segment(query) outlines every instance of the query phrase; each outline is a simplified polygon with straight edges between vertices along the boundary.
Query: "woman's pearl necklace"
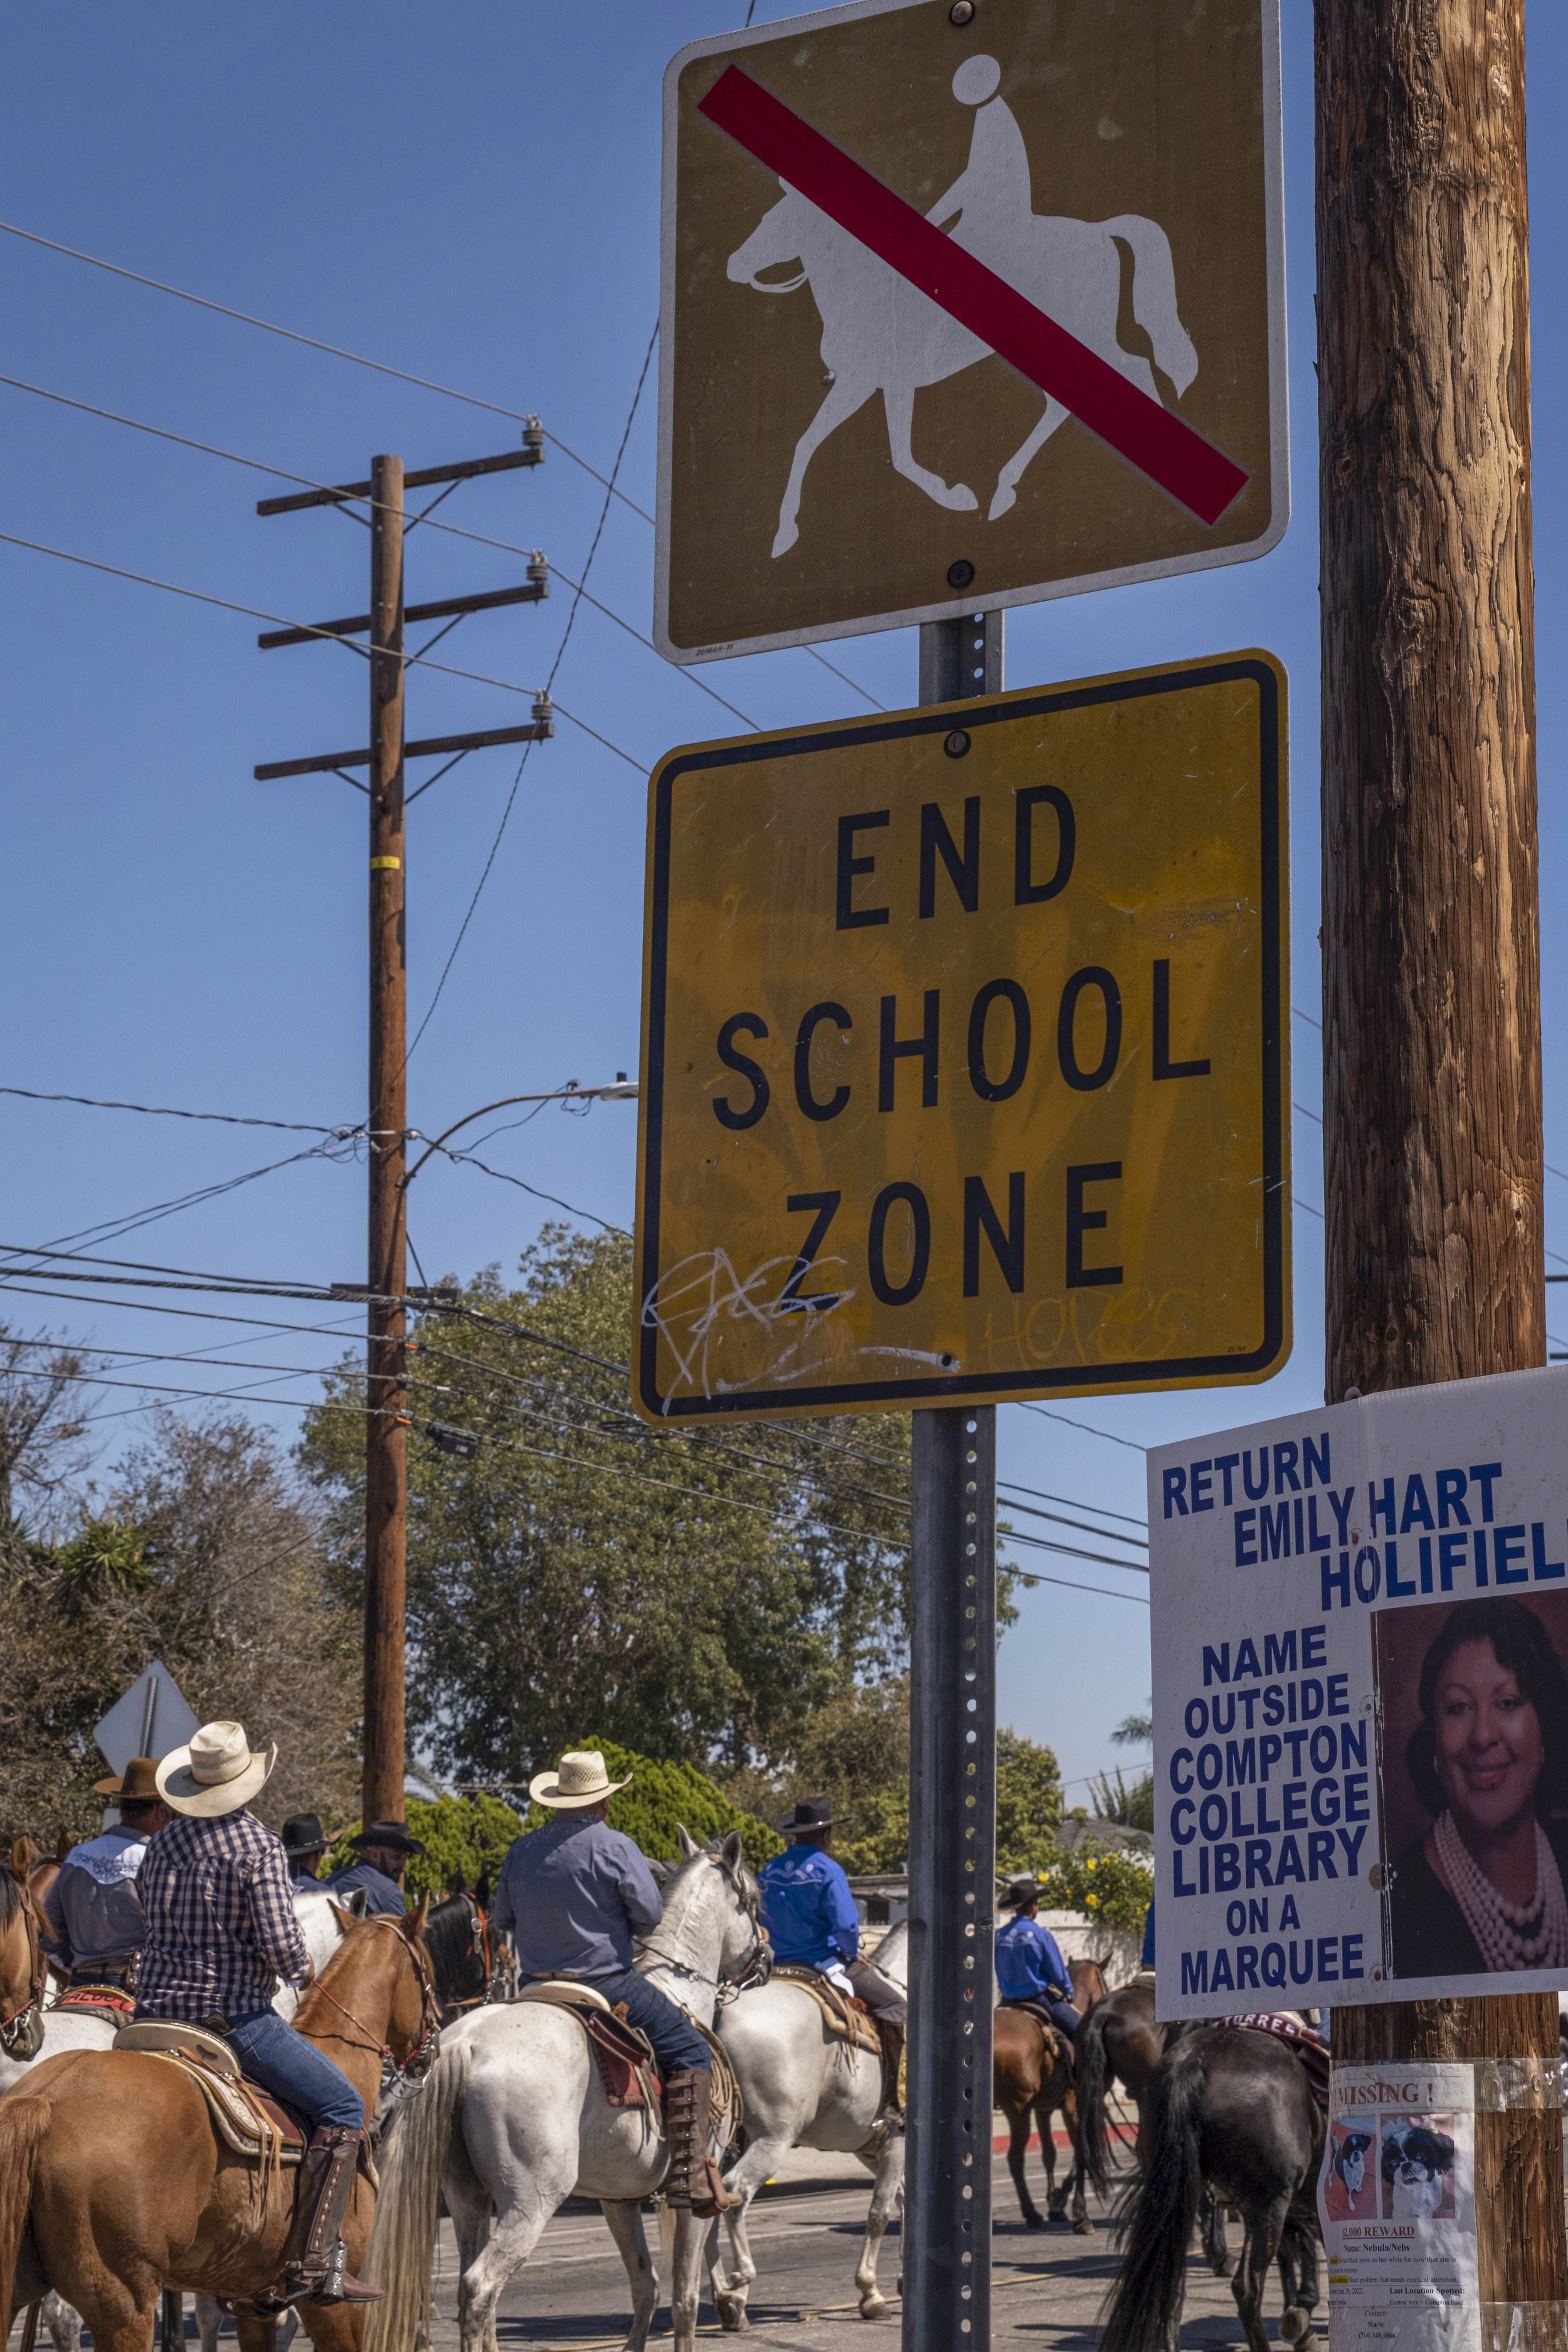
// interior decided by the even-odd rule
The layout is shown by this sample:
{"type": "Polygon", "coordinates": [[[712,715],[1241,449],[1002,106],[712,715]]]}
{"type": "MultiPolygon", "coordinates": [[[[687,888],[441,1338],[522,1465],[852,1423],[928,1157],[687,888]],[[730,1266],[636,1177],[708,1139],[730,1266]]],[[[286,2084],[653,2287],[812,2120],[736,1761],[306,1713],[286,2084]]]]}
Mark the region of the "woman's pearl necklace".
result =
{"type": "Polygon", "coordinates": [[[1568,1902],[1553,1852],[1538,1821],[1535,1824],[1536,1881],[1531,1901],[1518,1907],[1508,1904],[1477,1864],[1455,1825],[1451,1811],[1445,1811],[1436,1824],[1434,1834],[1436,1852],[1489,1972],[1568,1968],[1568,1902]]]}

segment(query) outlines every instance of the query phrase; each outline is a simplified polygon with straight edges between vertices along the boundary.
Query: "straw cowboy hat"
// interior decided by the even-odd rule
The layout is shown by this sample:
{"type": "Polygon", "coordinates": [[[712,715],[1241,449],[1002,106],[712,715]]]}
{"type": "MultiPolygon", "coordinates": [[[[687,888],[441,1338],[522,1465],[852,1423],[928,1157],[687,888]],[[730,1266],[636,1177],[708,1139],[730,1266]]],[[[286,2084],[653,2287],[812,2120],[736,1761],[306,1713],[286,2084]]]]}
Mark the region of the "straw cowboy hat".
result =
{"type": "Polygon", "coordinates": [[[546,1807],[563,1810],[592,1806],[628,1785],[633,1776],[618,1780],[609,1780],[604,1757],[601,1751],[567,1751],[560,1759],[558,1770],[542,1772],[530,1780],[530,1797],[546,1807]]]}
{"type": "Polygon", "coordinates": [[[265,1752],[252,1751],[243,1726],[230,1721],[216,1721],[200,1727],[188,1745],[174,1748],[159,1764],[155,1777],[157,1792],[174,1812],[204,1818],[220,1817],[242,1808],[261,1790],[276,1764],[278,1750],[275,1743],[265,1752]]]}
{"type": "Polygon", "coordinates": [[[159,1792],[156,1781],[157,1759],[146,1757],[131,1758],[124,1774],[100,1780],[92,1784],[93,1792],[108,1799],[136,1803],[151,1803],[158,1801],[159,1792]]]}

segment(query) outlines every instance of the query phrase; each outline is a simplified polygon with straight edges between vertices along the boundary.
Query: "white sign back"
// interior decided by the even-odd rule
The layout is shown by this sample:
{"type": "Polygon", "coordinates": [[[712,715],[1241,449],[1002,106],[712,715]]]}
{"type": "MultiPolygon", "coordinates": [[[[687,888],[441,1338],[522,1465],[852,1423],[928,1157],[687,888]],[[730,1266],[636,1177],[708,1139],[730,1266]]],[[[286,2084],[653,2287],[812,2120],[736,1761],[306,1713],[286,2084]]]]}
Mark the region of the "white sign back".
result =
{"type": "Polygon", "coordinates": [[[200,1725],[165,1666],[154,1660],[94,1727],[94,1738],[114,1774],[122,1776],[133,1756],[150,1756],[158,1759],[188,1741],[200,1725]]]}

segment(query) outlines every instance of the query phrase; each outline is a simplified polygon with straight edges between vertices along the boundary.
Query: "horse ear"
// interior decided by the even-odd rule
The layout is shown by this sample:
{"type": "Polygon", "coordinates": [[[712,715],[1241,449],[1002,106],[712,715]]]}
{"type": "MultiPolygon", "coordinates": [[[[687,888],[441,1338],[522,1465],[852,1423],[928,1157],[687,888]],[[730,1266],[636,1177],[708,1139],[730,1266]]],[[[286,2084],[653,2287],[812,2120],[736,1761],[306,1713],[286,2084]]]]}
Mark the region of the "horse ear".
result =
{"type": "Polygon", "coordinates": [[[362,1887],[351,1890],[348,1899],[348,1907],[354,1918],[362,1920],[368,1916],[368,1890],[362,1887]]]}
{"type": "Polygon", "coordinates": [[[678,1846],[683,1860],[689,1861],[703,1851],[691,1837],[683,1825],[678,1822],[676,1832],[678,1846]]]}
{"type": "Polygon", "coordinates": [[[743,1864],[743,1834],[738,1828],[726,1835],[720,1847],[721,1857],[726,1868],[733,1874],[743,1864]]]}
{"type": "Polygon", "coordinates": [[[74,1842],[71,1833],[68,1830],[62,1829],[58,1835],[54,1859],[58,1864],[63,1864],[72,1847],[74,1842]]]}
{"type": "Polygon", "coordinates": [[[480,1911],[488,1913],[490,1905],[491,1894],[489,1875],[488,1870],[480,1874],[474,1891],[474,1900],[480,1911]]]}
{"type": "Polygon", "coordinates": [[[34,1849],[30,1838],[23,1834],[13,1843],[10,1853],[10,1866],[13,1873],[22,1882],[26,1882],[34,1861],[34,1849]]]}
{"type": "Polygon", "coordinates": [[[411,1941],[423,1936],[430,1905],[430,1895],[427,1889],[421,1896],[416,1910],[405,1916],[403,1924],[405,1936],[411,1941]]]}
{"type": "Polygon", "coordinates": [[[340,1927],[345,1935],[363,1916],[363,1890],[355,1890],[350,1897],[347,1906],[329,1897],[330,1906],[340,1927]]]}
{"type": "Polygon", "coordinates": [[[1094,1959],[1092,1965],[1102,1973],[1110,1963],[1114,1954],[1108,1950],[1094,1959]]]}

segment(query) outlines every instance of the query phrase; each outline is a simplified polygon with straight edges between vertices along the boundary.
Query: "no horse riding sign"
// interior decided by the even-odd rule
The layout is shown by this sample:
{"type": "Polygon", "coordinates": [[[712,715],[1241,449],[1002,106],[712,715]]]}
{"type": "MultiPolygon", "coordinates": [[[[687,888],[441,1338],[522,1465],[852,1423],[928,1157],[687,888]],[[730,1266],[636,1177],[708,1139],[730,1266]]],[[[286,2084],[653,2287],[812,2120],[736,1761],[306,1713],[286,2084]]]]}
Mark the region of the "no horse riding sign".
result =
{"type": "Polygon", "coordinates": [[[1277,0],[858,0],[857,4],[689,45],[666,74],[657,641],[672,660],[690,661],[1000,606],[1245,559],[1276,544],[1288,517],[1277,0]]]}

